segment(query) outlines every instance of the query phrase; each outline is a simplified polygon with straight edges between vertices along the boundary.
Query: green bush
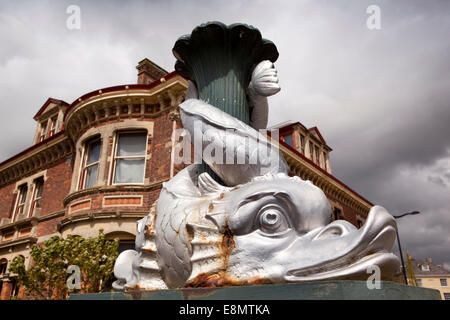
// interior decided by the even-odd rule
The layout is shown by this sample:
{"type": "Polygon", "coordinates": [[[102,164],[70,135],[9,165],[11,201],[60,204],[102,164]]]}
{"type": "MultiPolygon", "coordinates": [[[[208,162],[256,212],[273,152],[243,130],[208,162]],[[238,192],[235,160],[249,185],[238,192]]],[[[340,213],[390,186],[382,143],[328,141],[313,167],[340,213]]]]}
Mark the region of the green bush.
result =
{"type": "Polygon", "coordinates": [[[54,236],[40,245],[33,245],[31,249],[32,264],[30,268],[26,270],[23,257],[16,257],[9,267],[9,271],[17,275],[18,285],[24,287],[28,298],[47,299],[65,299],[69,293],[75,292],[80,293],[102,292],[107,284],[113,277],[113,270],[115,261],[118,255],[117,250],[118,244],[118,240],[110,241],[106,239],[101,229],[97,238],[86,238],[70,235],[65,239],[58,236],[54,236]],[[75,265],[79,267],[81,272],[80,277],[81,283],[81,288],[77,289],[69,290],[66,282],[70,275],[66,272],[70,265],[75,265]]]}

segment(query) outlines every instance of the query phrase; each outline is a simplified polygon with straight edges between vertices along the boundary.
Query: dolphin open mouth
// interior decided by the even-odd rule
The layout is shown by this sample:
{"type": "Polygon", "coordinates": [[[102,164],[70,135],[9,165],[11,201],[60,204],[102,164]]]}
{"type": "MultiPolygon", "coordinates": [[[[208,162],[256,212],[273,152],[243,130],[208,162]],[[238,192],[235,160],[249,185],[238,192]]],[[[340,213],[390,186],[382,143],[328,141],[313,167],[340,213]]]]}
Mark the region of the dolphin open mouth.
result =
{"type": "Polygon", "coordinates": [[[373,266],[379,267],[383,278],[390,278],[399,271],[400,263],[398,258],[390,252],[396,237],[396,228],[395,221],[392,216],[380,207],[374,207],[369,214],[365,225],[359,230],[350,224],[340,220],[334,222],[322,229],[312,242],[325,240],[319,236],[329,230],[342,230],[340,233],[327,236],[324,243],[327,244],[326,257],[318,258],[317,262],[300,268],[289,270],[285,276],[285,280],[289,282],[309,281],[335,279],[367,279],[374,271],[373,266]],[[350,244],[345,250],[341,250],[339,242],[350,244]],[[336,246],[329,245],[331,239],[335,240],[336,246]]]}

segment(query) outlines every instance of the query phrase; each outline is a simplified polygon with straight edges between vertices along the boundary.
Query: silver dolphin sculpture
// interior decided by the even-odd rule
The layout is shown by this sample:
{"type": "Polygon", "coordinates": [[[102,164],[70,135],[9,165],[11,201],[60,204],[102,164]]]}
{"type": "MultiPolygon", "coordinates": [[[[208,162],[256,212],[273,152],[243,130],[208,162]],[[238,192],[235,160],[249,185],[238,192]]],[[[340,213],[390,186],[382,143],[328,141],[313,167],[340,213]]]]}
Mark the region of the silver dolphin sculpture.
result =
{"type": "Polygon", "coordinates": [[[344,220],[331,221],[331,207],[323,191],[308,181],[288,176],[288,167],[277,147],[256,129],[266,120],[257,112],[266,113],[267,96],[279,91],[278,80],[272,63],[263,62],[255,68],[249,90],[249,98],[257,113],[249,126],[203,101],[197,100],[195,87],[191,84],[188,90],[188,99],[179,106],[184,127],[192,137],[199,133],[201,149],[211,148],[214,152],[202,154],[204,160],[222,180],[226,185],[219,184],[206,172],[199,174],[199,165],[190,165],[164,184],[156,204],[148,216],[138,222],[138,231],[136,239],[136,250],[128,250],[119,255],[114,270],[117,280],[112,286],[118,290],[136,288],[155,289],[293,282],[333,279],[367,279],[369,266],[379,266],[383,279],[389,279],[398,273],[400,264],[398,259],[391,251],[396,235],[396,222],[384,208],[377,206],[372,207],[365,224],[359,229],[344,220]],[[226,156],[231,160],[243,159],[247,161],[239,165],[227,163],[226,156]],[[253,164],[248,162],[256,154],[257,161],[253,164]]]}

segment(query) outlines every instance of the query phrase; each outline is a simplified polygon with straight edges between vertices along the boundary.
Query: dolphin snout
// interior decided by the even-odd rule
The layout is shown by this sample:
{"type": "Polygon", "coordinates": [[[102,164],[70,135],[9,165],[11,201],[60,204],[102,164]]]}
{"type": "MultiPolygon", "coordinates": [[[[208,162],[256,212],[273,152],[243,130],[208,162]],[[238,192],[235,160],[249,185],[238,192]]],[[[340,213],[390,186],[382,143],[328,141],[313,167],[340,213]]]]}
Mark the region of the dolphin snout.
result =
{"type": "Polygon", "coordinates": [[[324,240],[324,239],[340,237],[345,236],[349,233],[356,230],[356,227],[355,227],[350,223],[344,220],[337,220],[322,228],[319,232],[312,240],[312,241],[319,240],[324,240]]]}
{"type": "MultiPolygon", "coordinates": [[[[397,257],[390,252],[395,241],[397,228],[394,218],[381,206],[373,206],[370,211],[365,224],[359,230],[347,221],[339,220],[333,222],[324,227],[312,231],[297,241],[303,242],[307,241],[311,245],[307,246],[303,243],[303,247],[309,247],[311,251],[302,253],[307,255],[303,261],[299,261],[296,267],[290,270],[285,278],[288,281],[302,281],[348,277],[349,275],[366,274],[367,267],[371,264],[376,264],[383,270],[383,266],[394,266],[399,265],[397,257]]],[[[392,273],[395,268],[389,268],[388,272],[392,273]]]]}

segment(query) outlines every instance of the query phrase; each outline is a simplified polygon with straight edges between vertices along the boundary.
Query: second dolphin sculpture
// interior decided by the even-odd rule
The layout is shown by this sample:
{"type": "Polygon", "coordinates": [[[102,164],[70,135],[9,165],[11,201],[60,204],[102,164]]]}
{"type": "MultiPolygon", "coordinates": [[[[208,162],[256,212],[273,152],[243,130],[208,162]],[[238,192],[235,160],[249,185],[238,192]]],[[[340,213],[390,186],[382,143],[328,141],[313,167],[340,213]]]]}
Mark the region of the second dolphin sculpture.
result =
{"type": "Polygon", "coordinates": [[[231,159],[240,158],[249,159],[257,151],[256,163],[231,164],[224,161],[217,161],[217,153],[203,154],[203,159],[223,182],[218,182],[206,172],[200,173],[198,164],[190,165],[164,184],[156,205],[147,217],[139,221],[136,242],[136,250],[127,250],[118,257],[114,270],[117,280],[113,286],[118,290],[137,288],[154,289],[239,285],[309,281],[331,279],[367,279],[369,267],[375,265],[380,268],[383,278],[390,278],[399,271],[399,260],[391,251],[396,235],[396,222],[384,208],[377,206],[371,208],[364,226],[358,229],[344,219],[331,222],[331,208],[323,191],[308,181],[288,176],[288,166],[279,152],[266,137],[255,130],[265,126],[267,119],[267,96],[278,92],[278,81],[273,64],[264,60],[254,70],[249,89],[250,104],[255,108],[249,126],[206,102],[197,99],[195,86],[191,83],[186,101],[180,105],[181,118],[185,129],[193,136],[200,131],[203,150],[209,146],[224,152],[223,159],[231,151],[231,159]],[[256,149],[247,147],[241,142],[252,141],[256,149]],[[233,148],[229,148],[229,139],[233,140],[233,148]]]}

